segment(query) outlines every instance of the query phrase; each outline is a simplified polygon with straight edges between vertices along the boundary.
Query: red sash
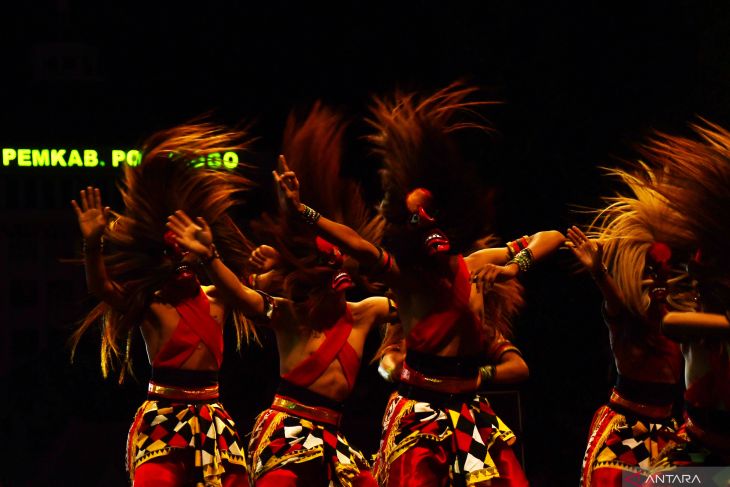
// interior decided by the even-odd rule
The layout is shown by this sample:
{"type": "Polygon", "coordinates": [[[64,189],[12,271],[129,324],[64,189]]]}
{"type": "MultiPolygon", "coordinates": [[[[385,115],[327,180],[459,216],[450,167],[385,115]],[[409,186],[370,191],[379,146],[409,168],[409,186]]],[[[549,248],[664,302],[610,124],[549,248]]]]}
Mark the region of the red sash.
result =
{"type": "Polygon", "coordinates": [[[443,348],[456,336],[461,334],[466,343],[472,343],[481,349],[481,326],[476,316],[469,308],[469,298],[471,291],[470,275],[463,257],[459,256],[458,269],[451,288],[445,292],[446,295],[441,303],[437,304],[432,312],[413,327],[407,337],[407,348],[427,353],[433,353],[443,348]]]}
{"type": "Polygon", "coordinates": [[[155,357],[152,364],[154,368],[180,368],[195,350],[201,341],[213,355],[219,368],[222,364],[223,354],[223,335],[221,327],[210,315],[210,302],[201,287],[199,294],[192,298],[184,300],[175,307],[180,316],[177,326],[169,340],[164,344],[155,357]]]}
{"type": "Polygon", "coordinates": [[[355,381],[360,365],[360,358],[347,340],[350,334],[354,322],[348,305],[345,312],[332,327],[324,331],[326,338],[316,351],[297,365],[293,370],[282,376],[282,378],[300,387],[306,388],[316,381],[325,371],[334,360],[339,360],[350,388],[354,386],[355,381]]]}

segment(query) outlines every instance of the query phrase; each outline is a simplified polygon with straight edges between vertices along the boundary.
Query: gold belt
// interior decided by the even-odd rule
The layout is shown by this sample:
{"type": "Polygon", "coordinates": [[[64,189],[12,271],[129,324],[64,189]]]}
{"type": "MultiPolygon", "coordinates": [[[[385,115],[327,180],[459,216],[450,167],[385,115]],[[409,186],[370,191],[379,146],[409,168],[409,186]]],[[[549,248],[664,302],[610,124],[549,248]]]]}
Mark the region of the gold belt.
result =
{"type": "Polygon", "coordinates": [[[199,401],[217,399],[219,396],[219,388],[218,384],[202,387],[182,387],[157,384],[150,381],[148,387],[148,395],[168,399],[188,401],[186,400],[199,401]]]}
{"type": "Polygon", "coordinates": [[[287,397],[281,396],[277,394],[274,398],[271,408],[277,410],[307,419],[332,425],[338,426],[341,419],[341,413],[328,408],[317,406],[309,406],[287,397]]]}

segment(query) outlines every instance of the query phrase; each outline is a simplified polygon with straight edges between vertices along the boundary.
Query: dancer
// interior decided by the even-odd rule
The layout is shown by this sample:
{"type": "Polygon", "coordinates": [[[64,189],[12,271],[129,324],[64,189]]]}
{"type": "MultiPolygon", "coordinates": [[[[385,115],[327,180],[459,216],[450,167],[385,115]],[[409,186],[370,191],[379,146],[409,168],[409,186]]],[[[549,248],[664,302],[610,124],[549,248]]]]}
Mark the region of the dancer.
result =
{"type": "Polygon", "coordinates": [[[686,238],[686,243],[698,251],[687,262],[690,275],[696,281],[701,313],[669,313],[664,320],[664,329],[667,334],[680,341],[685,360],[685,420],[680,433],[685,440],[669,456],[675,465],[724,466],[730,464],[730,331],[728,315],[730,307],[730,260],[724,240],[730,236],[726,213],[730,205],[730,132],[718,125],[703,121],[690,125],[695,134],[693,138],[658,134],[644,147],[644,157],[665,176],[660,181],[651,181],[652,187],[665,196],[669,204],[679,216],[675,231],[686,238]]]}
{"type": "Polygon", "coordinates": [[[223,358],[223,324],[232,311],[239,336],[256,337],[243,315],[255,316],[261,313],[260,303],[250,297],[236,301],[233,307],[214,286],[202,286],[198,277],[201,266],[210,265],[222,255],[231,267],[242,272],[249,245],[226,214],[233,203],[234,193],[247,186],[247,181],[233,173],[193,167],[192,163],[209,154],[244,149],[247,144],[238,142],[246,136],[208,124],[191,124],[157,133],[145,142],[143,159],[138,167],[126,167],[122,190],[125,210],[109,224],[110,209],[103,206],[99,189],[90,187],[81,191],[79,202],[72,201],[84,241],[84,258],[88,288],[102,302],[91,311],[72,338],[74,349],[83,334],[96,323],[100,323],[102,336],[101,365],[105,378],[118,365],[120,383],[131,370],[130,347],[137,329],[141,331],[152,367],[147,399],[137,412],[128,437],[127,462],[130,478],[135,486],[179,486],[184,485],[229,486],[246,484],[245,455],[234,422],[219,402],[218,374],[223,358]],[[203,261],[179,247],[174,236],[165,229],[166,216],[179,207],[214,223],[219,245],[203,261]]]}
{"type": "MultiPolygon", "coordinates": [[[[529,375],[529,370],[520,351],[510,340],[512,333],[511,323],[524,303],[522,285],[516,280],[490,283],[485,281],[486,264],[504,265],[518,252],[527,246],[533,237],[524,236],[501,247],[492,247],[494,239],[489,237],[479,242],[478,247],[485,247],[463,258],[472,276],[472,290],[470,298],[470,307],[484,327],[484,331],[489,338],[484,341],[491,348],[483,351],[483,364],[480,369],[481,384],[512,384],[524,381],[529,375]],[[480,268],[474,270],[475,262],[480,262],[480,268]]],[[[380,348],[376,353],[375,360],[379,361],[378,372],[386,381],[399,382],[406,351],[405,335],[401,323],[395,323],[386,328],[380,348]]]]}
{"type": "Polygon", "coordinates": [[[647,475],[670,466],[665,455],[673,443],[677,427],[672,411],[681,389],[682,357],[678,346],[661,333],[661,320],[668,310],[688,310],[694,307],[693,295],[686,293],[691,281],[682,265],[689,252],[676,228],[677,214],[667,206],[667,200],[643,183],[655,177],[647,166],[639,165],[636,173],[616,169],[610,173],[619,177],[631,193],[610,198],[608,207],[600,211],[594,222],[594,238],[590,239],[575,225],[567,233],[575,257],[590,274],[603,296],[603,316],[609,331],[612,350],[618,375],[608,403],[597,410],[592,420],[588,444],[583,463],[581,486],[622,485],[622,477],[626,472],[647,475]]]}
{"type": "MultiPolygon", "coordinates": [[[[395,309],[392,302],[385,297],[371,297],[359,302],[347,302],[345,291],[353,285],[353,280],[345,270],[345,256],[337,247],[312,233],[310,228],[297,221],[268,218],[258,228],[258,236],[273,244],[273,248],[261,247],[252,258],[260,271],[266,271],[274,264],[273,276],[266,276],[269,289],[281,288],[283,297],[266,297],[267,325],[275,332],[280,360],[281,381],[271,407],[258,415],[249,444],[252,483],[257,486],[376,486],[369,472],[369,464],[362,453],[350,446],[339,430],[342,413],[342,403],[354,386],[360,365],[367,334],[373,327],[394,319],[395,309]]],[[[285,137],[284,150],[304,172],[321,184],[323,191],[319,193],[322,204],[331,204],[345,221],[366,223],[366,216],[356,188],[339,178],[340,152],[343,125],[340,116],[317,104],[302,123],[291,118],[285,137]]],[[[207,231],[203,221],[198,226],[181,211],[170,218],[170,226],[178,234],[180,244],[203,256],[210,252],[207,231]]],[[[209,267],[213,281],[235,299],[245,288],[219,260],[209,267]]]]}
{"type": "MultiPolygon", "coordinates": [[[[299,201],[299,183],[294,172],[287,170],[275,176],[287,198],[289,208],[329,240],[340,246],[373,275],[379,274],[395,295],[406,338],[407,354],[401,376],[402,386],[387,408],[379,456],[374,471],[380,485],[476,485],[490,481],[495,485],[527,485],[524,475],[507,442],[512,434],[495,416],[486,399],[476,393],[483,342],[483,329],[469,306],[471,286],[469,272],[459,252],[483,232],[488,221],[489,193],[478,187],[479,178],[470,173],[460,156],[455,136],[465,129],[487,130],[483,123],[464,119],[485,103],[466,100],[476,90],[456,83],[427,98],[398,93],[394,100],[376,100],[373,124],[378,131],[372,138],[386,165],[383,180],[385,196],[380,208],[385,221],[384,241],[387,251],[364,239],[354,230],[324,217],[299,201]]],[[[562,242],[564,237],[556,232],[534,240],[505,266],[484,265],[485,282],[515,277],[562,242]]]]}

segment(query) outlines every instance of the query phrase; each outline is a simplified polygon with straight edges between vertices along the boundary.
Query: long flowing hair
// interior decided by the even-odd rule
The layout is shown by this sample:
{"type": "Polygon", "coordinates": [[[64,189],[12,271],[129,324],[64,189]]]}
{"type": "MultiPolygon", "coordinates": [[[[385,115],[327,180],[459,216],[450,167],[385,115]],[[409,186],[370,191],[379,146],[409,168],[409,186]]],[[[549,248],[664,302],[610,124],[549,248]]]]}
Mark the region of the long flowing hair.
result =
{"type": "Polygon", "coordinates": [[[669,205],[666,197],[656,190],[661,181],[649,166],[640,161],[631,169],[607,169],[608,174],[619,179],[627,191],[604,199],[609,204],[603,209],[599,210],[590,227],[589,236],[600,239],[603,244],[604,253],[603,259],[623,296],[625,305],[634,315],[642,317],[646,315],[651,300],[648,287],[643,285],[649,249],[657,242],[665,244],[675,251],[687,249],[687,239],[689,235],[678,225],[681,220],[680,215],[669,205]]]}
{"type": "Polygon", "coordinates": [[[687,240],[688,244],[700,251],[696,276],[700,281],[703,303],[716,310],[730,308],[730,254],[727,243],[730,239],[730,226],[728,218],[730,207],[730,131],[712,122],[701,120],[689,126],[695,134],[693,138],[657,133],[642,149],[643,155],[664,177],[661,183],[654,186],[655,190],[664,196],[668,205],[679,215],[675,222],[677,233],[687,240]]]}
{"type": "MultiPolygon", "coordinates": [[[[489,289],[483,289],[482,296],[484,307],[484,317],[482,325],[487,343],[499,336],[509,339],[514,338],[513,322],[525,304],[524,295],[524,286],[516,279],[511,279],[503,282],[497,282],[489,289]]],[[[476,250],[488,248],[497,246],[498,239],[491,234],[478,240],[475,244],[476,250]]]]}
{"type": "Polygon", "coordinates": [[[383,163],[382,180],[387,202],[383,215],[387,222],[384,238],[388,239],[389,249],[399,258],[407,257],[417,244],[408,242],[408,233],[403,231],[409,215],[406,206],[406,195],[415,188],[426,188],[434,197],[437,224],[450,240],[452,251],[461,252],[480,236],[485,234],[491,223],[491,192],[482,185],[474,164],[468,164],[463,156],[458,136],[466,132],[489,132],[493,129],[479,112],[482,107],[496,102],[474,99],[479,88],[456,82],[430,95],[397,91],[392,97],[374,97],[369,123],[375,131],[367,137],[383,163]]]}
{"type": "MultiPolygon", "coordinates": [[[[370,210],[364,200],[360,187],[357,183],[342,176],[343,139],[347,126],[344,115],[316,101],[304,118],[298,118],[294,112],[289,115],[283,135],[282,152],[286,158],[288,166],[295,172],[300,183],[302,200],[330,219],[349,226],[371,241],[377,241],[382,231],[383,221],[381,217],[370,210]]],[[[315,241],[316,234],[296,216],[288,218],[284,215],[264,215],[261,220],[252,225],[259,240],[270,242],[281,253],[283,264],[276,272],[282,285],[284,294],[293,303],[294,313],[301,325],[312,327],[326,326],[328,323],[318,323],[312,317],[320,315],[319,310],[325,306],[331,291],[332,276],[340,270],[322,264],[315,241]]],[[[358,283],[370,286],[366,279],[359,273],[355,261],[345,258],[345,268],[358,283]]]]}
{"type": "MultiPolygon", "coordinates": [[[[236,131],[205,122],[197,122],[161,131],[151,136],[143,145],[141,162],[136,166],[126,166],[119,187],[125,208],[109,225],[104,234],[105,250],[104,261],[109,278],[122,286],[125,305],[117,309],[103,302],[92,309],[71,337],[72,355],[83,334],[97,322],[101,328],[101,366],[104,377],[119,366],[119,382],[123,381],[126,374],[132,372],[130,350],[134,330],[143,320],[153,295],[175,274],[175,264],[164,256],[165,244],[163,239],[167,217],[178,209],[194,217],[201,216],[209,223],[221,256],[229,267],[241,274],[252,246],[226,213],[237,202],[236,195],[250,186],[249,181],[233,171],[212,169],[206,166],[210,155],[244,151],[251,142],[245,131],[236,131]]],[[[239,346],[242,338],[256,338],[255,331],[239,310],[233,310],[239,346]]]]}

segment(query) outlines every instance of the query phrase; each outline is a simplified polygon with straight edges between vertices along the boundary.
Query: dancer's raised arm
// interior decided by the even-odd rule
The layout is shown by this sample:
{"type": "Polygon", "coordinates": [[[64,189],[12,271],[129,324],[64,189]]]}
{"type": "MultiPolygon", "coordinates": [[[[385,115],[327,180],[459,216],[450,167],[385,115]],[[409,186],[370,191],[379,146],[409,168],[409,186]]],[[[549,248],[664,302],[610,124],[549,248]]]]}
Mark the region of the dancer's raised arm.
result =
{"type": "Polygon", "coordinates": [[[296,213],[306,222],[312,225],[326,239],[339,247],[347,254],[356,260],[362,265],[380,272],[384,272],[385,277],[397,271],[391,256],[385,253],[382,249],[360,236],[356,231],[349,227],[324,217],[315,210],[307,206],[300,201],[299,184],[295,173],[288,168],[285,158],[282,154],[279,158],[278,170],[272,172],[279,190],[281,204],[284,209],[296,213]]]}
{"type": "Polygon", "coordinates": [[[496,282],[506,280],[517,276],[521,270],[526,270],[534,262],[542,259],[559,248],[565,241],[563,234],[555,230],[537,232],[530,237],[526,236],[509,243],[504,247],[486,248],[473,252],[464,258],[473,280],[477,285],[477,292],[481,292],[483,287],[488,289],[496,282]],[[516,257],[522,252],[522,256],[516,257]]]}
{"type": "Polygon", "coordinates": [[[177,210],[175,214],[169,216],[167,226],[176,234],[178,243],[183,247],[197,255],[207,271],[217,290],[228,303],[238,308],[246,315],[253,316],[270,315],[272,304],[267,302],[265,296],[243,284],[237,276],[222,262],[213,242],[213,236],[209,226],[203,218],[198,217],[195,222],[182,210],[177,210]]]}
{"type": "Polygon", "coordinates": [[[84,259],[86,279],[89,291],[101,300],[118,309],[124,305],[124,297],[123,288],[108,277],[102,254],[102,238],[107,224],[111,208],[102,206],[100,190],[90,186],[80,192],[79,203],[72,199],[71,204],[76,214],[84,242],[84,259]]]}
{"type": "Polygon", "coordinates": [[[572,226],[567,232],[571,250],[576,258],[591,275],[603,295],[605,302],[605,310],[608,316],[616,316],[625,308],[623,296],[620,290],[613,279],[608,273],[607,269],[603,261],[603,249],[602,245],[599,241],[590,239],[576,226],[572,226]]]}
{"type": "Polygon", "coordinates": [[[670,312],[665,315],[662,324],[662,331],[669,337],[678,341],[691,340],[706,337],[722,338],[726,339],[730,338],[730,316],[716,313],[694,312],[670,312]]]}

